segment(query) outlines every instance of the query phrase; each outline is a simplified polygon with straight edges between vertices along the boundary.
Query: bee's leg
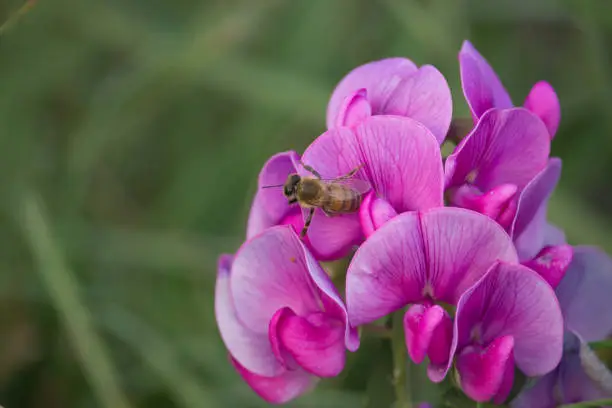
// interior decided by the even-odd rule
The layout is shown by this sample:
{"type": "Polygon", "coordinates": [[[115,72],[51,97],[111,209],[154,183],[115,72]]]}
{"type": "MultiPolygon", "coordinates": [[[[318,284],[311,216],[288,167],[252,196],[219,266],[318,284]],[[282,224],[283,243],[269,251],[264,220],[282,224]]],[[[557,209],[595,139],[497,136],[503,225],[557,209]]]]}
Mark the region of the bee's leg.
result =
{"type": "Polygon", "coordinates": [[[310,225],[315,211],[315,208],[311,208],[305,221],[305,223],[300,235],[302,238],[305,236],[310,225]]]}
{"type": "Polygon", "coordinates": [[[358,166],[345,175],[338,177],[334,180],[342,180],[350,178],[354,176],[364,165],[363,163],[358,166]]]}
{"type": "Polygon", "coordinates": [[[305,164],[300,160],[299,162],[304,168],[306,170],[312,174],[319,179],[321,179],[322,178],[320,174],[313,168],[310,166],[305,164]]]}

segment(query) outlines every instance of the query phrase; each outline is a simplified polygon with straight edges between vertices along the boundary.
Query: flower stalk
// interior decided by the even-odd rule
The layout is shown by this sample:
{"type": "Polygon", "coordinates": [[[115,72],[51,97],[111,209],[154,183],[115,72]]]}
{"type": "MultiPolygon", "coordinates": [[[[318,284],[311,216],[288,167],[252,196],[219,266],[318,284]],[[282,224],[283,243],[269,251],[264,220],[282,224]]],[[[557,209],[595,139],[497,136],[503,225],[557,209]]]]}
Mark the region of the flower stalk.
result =
{"type": "Polygon", "coordinates": [[[410,391],[408,385],[408,364],[403,323],[403,316],[404,312],[401,308],[393,314],[391,340],[392,344],[393,364],[393,380],[396,397],[396,408],[412,408],[410,397],[410,391]]]}

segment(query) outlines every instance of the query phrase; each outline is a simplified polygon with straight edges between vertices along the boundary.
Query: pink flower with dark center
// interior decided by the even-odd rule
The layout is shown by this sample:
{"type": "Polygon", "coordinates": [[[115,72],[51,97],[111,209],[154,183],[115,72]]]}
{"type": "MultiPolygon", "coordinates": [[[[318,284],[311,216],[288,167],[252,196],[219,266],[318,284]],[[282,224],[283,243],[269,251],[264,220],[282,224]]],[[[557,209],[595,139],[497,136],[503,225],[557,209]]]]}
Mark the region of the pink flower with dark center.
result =
{"type": "MultiPolygon", "coordinates": [[[[507,109],[514,106],[510,97],[499,78],[485,58],[481,55],[469,41],[465,41],[459,54],[460,73],[463,91],[471,111],[475,123],[491,108],[507,109]]],[[[523,106],[541,119],[546,126],[551,139],[555,136],[560,120],[560,105],[556,93],[550,84],[544,81],[540,81],[534,85],[526,99],[523,106]]]]}
{"type": "Polygon", "coordinates": [[[352,70],[339,82],[330,99],[327,109],[327,129],[346,126],[353,126],[372,115],[394,115],[408,117],[418,121],[425,125],[440,143],[445,139],[452,117],[452,102],[450,89],[444,76],[433,66],[425,65],[419,68],[410,60],[403,58],[388,58],[362,65],[352,70]]]}
{"type": "Polygon", "coordinates": [[[605,339],[612,335],[612,296],[612,260],[604,253],[592,247],[576,247],[571,265],[556,290],[563,315],[566,328],[563,357],[556,369],[543,377],[538,378],[521,392],[511,404],[512,408],[552,408],[565,404],[608,398],[612,398],[612,374],[588,347],[587,343],[605,339]]]}
{"type": "Polygon", "coordinates": [[[346,349],[354,351],[360,346],[357,332],[349,326],[345,307],[330,279],[289,226],[276,226],[268,229],[244,243],[235,256],[225,255],[220,258],[215,297],[215,312],[221,336],[239,373],[255,392],[268,402],[281,403],[288,401],[312,388],[319,377],[332,377],[338,375],[344,367],[346,349]]]}
{"type": "Polygon", "coordinates": [[[470,397],[480,401],[505,398],[513,381],[508,372],[516,365],[529,374],[544,374],[556,367],[561,355],[562,333],[562,318],[553,290],[538,274],[517,263],[518,258],[510,237],[490,218],[472,211],[454,208],[439,208],[398,215],[372,234],[356,253],[348,269],[346,284],[347,307],[351,324],[356,326],[371,322],[409,305],[404,317],[407,350],[412,360],[419,363],[429,356],[428,376],[432,381],[439,382],[446,376],[456,353],[458,370],[463,388],[470,397]],[[454,326],[444,304],[457,305],[457,313],[454,326]],[[482,378],[492,378],[490,383],[482,384],[482,378]]]}
{"type": "MultiPolygon", "coordinates": [[[[439,145],[429,130],[419,122],[405,117],[380,115],[368,118],[353,127],[334,128],[322,134],[307,148],[301,158],[304,164],[311,166],[326,180],[345,175],[361,165],[361,169],[353,176],[371,184],[372,195],[362,203],[357,213],[328,216],[317,208],[307,234],[307,243],[317,258],[322,260],[337,259],[346,255],[351,247],[362,242],[365,235],[369,234],[383,222],[395,215],[407,211],[443,206],[443,179],[442,160],[439,145]]],[[[259,179],[260,187],[253,204],[249,218],[248,236],[253,235],[272,225],[286,223],[301,227],[303,222],[299,217],[300,210],[297,204],[290,206],[281,189],[260,189],[265,185],[282,184],[289,173],[296,172],[303,176],[314,176],[297,162],[298,156],[293,152],[277,154],[265,164],[259,179]]]]}

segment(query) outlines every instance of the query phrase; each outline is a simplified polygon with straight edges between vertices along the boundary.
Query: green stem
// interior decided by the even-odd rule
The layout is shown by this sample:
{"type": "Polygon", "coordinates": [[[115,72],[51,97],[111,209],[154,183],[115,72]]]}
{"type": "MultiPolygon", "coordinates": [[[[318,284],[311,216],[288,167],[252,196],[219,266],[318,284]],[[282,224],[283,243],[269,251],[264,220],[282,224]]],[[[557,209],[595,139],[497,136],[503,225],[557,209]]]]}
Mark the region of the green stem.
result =
{"type": "Polygon", "coordinates": [[[411,408],[410,396],[410,392],[407,386],[408,382],[407,373],[407,367],[408,365],[403,325],[403,310],[399,310],[393,314],[393,324],[391,336],[394,367],[393,370],[393,381],[395,389],[396,399],[396,408],[411,408]]]}
{"type": "Polygon", "coordinates": [[[612,348],[612,340],[601,340],[603,341],[599,341],[591,342],[588,344],[590,348],[594,350],[601,349],[612,348]]]}
{"type": "Polygon", "coordinates": [[[15,24],[16,24],[19,19],[33,8],[37,0],[27,0],[24,4],[5,21],[0,27],[0,35],[3,34],[15,24]]]}

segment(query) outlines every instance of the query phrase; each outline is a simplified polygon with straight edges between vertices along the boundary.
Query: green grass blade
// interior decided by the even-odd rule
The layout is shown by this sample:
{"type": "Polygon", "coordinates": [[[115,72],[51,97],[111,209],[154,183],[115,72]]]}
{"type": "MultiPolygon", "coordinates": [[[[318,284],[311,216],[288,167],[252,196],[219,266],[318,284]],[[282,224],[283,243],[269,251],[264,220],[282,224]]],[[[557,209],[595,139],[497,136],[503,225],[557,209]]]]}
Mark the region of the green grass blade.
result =
{"type": "Polygon", "coordinates": [[[102,406],[108,408],[129,408],[130,405],[118,382],[118,377],[113,367],[109,354],[103,341],[96,333],[91,321],[91,316],[79,297],[78,283],[72,273],[66,265],[62,255],[54,240],[53,236],[45,217],[42,204],[34,194],[27,194],[23,200],[23,211],[22,215],[23,233],[30,246],[38,266],[38,271],[51,299],[54,306],[57,310],[77,353],[82,369],[90,384],[96,397],[102,406]]]}

